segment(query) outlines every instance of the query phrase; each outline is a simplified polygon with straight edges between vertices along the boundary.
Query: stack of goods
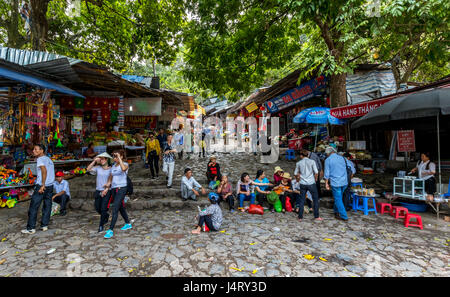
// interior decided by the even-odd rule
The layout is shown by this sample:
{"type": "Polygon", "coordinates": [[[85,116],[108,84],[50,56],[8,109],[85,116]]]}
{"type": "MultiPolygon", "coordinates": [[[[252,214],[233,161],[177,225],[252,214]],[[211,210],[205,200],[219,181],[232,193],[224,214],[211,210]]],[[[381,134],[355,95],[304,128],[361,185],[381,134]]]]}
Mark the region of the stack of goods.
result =
{"type": "Polygon", "coordinates": [[[375,197],[375,190],[372,188],[368,188],[370,189],[364,188],[356,187],[352,189],[354,190],[354,192],[358,195],[362,196],[375,197]]]}
{"type": "Polygon", "coordinates": [[[96,146],[103,146],[113,141],[120,140],[125,141],[126,144],[132,146],[136,144],[137,140],[132,135],[122,132],[117,132],[113,131],[108,133],[104,132],[97,132],[90,134],[90,136],[84,139],[85,144],[93,143],[95,147],[96,146]]]}
{"type": "Polygon", "coordinates": [[[17,186],[22,186],[27,185],[34,184],[35,180],[35,178],[30,170],[26,172],[24,176],[19,176],[16,171],[2,167],[0,165],[0,188],[4,187],[17,186]]]}
{"type": "Polygon", "coordinates": [[[83,167],[79,167],[75,168],[76,169],[70,171],[70,174],[77,175],[83,175],[87,173],[87,169],[83,167]]]}
{"type": "Polygon", "coordinates": [[[61,154],[55,154],[51,156],[51,160],[53,161],[57,161],[72,160],[76,158],[71,154],[65,154],[67,155],[61,154]]]}

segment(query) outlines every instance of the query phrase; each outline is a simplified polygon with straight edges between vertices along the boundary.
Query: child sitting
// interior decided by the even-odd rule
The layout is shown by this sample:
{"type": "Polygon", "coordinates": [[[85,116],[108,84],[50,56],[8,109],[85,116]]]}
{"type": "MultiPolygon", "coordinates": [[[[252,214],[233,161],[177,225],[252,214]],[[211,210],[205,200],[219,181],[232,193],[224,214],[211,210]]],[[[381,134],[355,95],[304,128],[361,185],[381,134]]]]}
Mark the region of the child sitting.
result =
{"type": "Polygon", "coordinates": [[[58,171],[55,175],[56,177],[53,186],[56,194],[53,195],[52,200],[57,203],[61,205],[60,211],[60,215],[65,217],[66,213],[66,206],[69,199],[70,201],[70,194],[69,183],[65,180],[64,179],[64,174],[62,171],[58,171]]]}
{"type": "Polygon", "coordinates": [[[210,231],[217,231],[219,230],[223,220],[222,212],[218,204],[219,199],[219,195],[215,193],[211,193],[207,196],[212,204],[204,210],[199,212],[197,217],[199,220],[196,228],[190,232],[193,234],[200,234],[203,224],[204,224],[208,227],[210,231]]]}
{"type": "Polygon", "coordinates": [[[220,165],[216,162],[216,158],[215,156],[211,156],[210,161],[207,166],[207,170],[206,175],[208,180],[208,184],[212,181],[220,181],[221,179],[220,165]]]}

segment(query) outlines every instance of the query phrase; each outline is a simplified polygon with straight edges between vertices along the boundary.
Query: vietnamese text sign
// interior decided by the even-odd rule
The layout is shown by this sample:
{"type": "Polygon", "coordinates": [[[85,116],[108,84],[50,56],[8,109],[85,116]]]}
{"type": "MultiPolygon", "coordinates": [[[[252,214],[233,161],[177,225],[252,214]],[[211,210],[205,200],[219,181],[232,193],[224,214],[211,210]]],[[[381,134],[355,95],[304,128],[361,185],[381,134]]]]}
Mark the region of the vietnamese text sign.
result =
{"type": "Polygon", "coordinates": [[[283,109],[297,104],[313,97],[316,95],[322,94],[326,87],[326,76],[321,76],[319,77],[308,81],[295,88],[292,89],[266,102],[265,105],[269,112],[272,113],[278,112],[278,111],[283,109]]]}
{"type": "Polygon", "coordinates": [[[340,107],[330,109],[330,114],[335,117],[341,119],[356,117],[360,117],[374,110],[380,106],[393,99],[394,98],[386,98],[388,99],[383,99],[370,101],[358,104],[340,107]]]}
{"type": "Polygon", "coordinates": [[[397,140],[398,146],[398,152],[413,152],[416,150],[415,145],[415,143],[414,130],[400,130],[402,131],[397,131],[398,137],[398,142],[397,140]]]}

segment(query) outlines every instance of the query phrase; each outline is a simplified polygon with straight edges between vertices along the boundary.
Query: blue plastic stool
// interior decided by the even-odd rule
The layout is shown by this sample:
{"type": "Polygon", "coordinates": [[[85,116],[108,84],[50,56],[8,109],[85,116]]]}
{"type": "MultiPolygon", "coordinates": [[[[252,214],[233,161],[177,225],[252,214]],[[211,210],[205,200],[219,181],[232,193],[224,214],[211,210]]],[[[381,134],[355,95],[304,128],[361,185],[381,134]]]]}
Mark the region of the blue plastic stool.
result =
{"type": "Polygon", "coordinates": [[[295,151],[292,149],[288,149],[287,151],[286,149],[285,159],[288,160],[295,160],[295,151]]]}
{"type": "Polygon", "coordinates": [[[359,183],[351,183],[351,187],[353,187],[351,188],[359,186],[362,190],[363,188],[363,183],[361,182],[359,183]]]}
{"type": "Polygon", "coordinates": [[[354,206],[356,210],[360,210],[364,212],[364,215],[368,215],[369,213],[370,212],[375,212],[373,213],[377,214],[376,206],[376,202],[374,197],[368,197],[364,196],[354,195],[354,206]],[[372,201],[372,208],[369,208],[368,205],[368,200],[371,199],[372,201]],[[362,199],[363,199],[363,204],[361,205],[359,205],[359,200],[362,199]]]}

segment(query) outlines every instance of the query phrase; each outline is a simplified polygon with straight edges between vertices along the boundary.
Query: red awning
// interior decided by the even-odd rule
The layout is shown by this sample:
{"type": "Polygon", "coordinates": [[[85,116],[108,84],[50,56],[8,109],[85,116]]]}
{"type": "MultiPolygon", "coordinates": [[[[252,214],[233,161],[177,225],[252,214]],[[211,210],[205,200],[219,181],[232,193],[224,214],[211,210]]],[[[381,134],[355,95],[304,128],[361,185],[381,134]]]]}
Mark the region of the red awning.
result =
{"type": "Polygon", "coordinates": [[[363,116],[373,110],[395,98],[394,96],[392,97],[369,101],[357,104],[346,106],[334,108],[330,109],[330,114],[336,118],[343,119],[355,117],[359,117],[363,116]]]}

